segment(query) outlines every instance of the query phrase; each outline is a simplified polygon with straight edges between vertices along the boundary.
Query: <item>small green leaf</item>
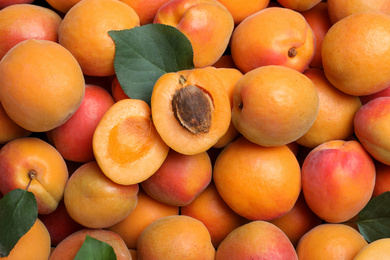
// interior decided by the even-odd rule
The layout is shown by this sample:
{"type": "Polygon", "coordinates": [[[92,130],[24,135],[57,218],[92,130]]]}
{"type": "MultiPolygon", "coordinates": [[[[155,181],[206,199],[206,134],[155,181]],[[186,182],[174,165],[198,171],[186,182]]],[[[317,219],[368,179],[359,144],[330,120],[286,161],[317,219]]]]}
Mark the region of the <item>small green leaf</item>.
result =
{"type": "Polygon", "coordinates": [[[36,221],[38,214],[37,203],[34,193],[21,189],[15,189],[4,195],[0,200],[0,257],[8,256],[11,251],[23,235],[30,230],[36,221]]]}
{"type": "Polygon", "coordinates": [[[115,70],[118,80],[124,91],[130,98],[139,99],[143,100],[150,105],[151,92],[157,79],[165,73],[194,68],[193,59],[193,51],[191,43],[186,36],[173,26],[161,24],[149,24],[126,30],[112,31],[107,32],[114,41],[116,47],[114,63],[115,70]]]}
{"type": "Polygon", "coordinates": [[[390,238],[390,192],[388,191],[378,196],[371,199],[363,209],[359,212],[357,224],[360,232],[369,243],[382,238],[390,238]]]}
{"type": "Polygon", "coordinates": [[[94,238],[88,235],[86,235],[86,237],[82,245],[74,259],[75,260],[87,260],[91,259],[96,260],[115,260],[117,259],[116,255],[112,246],[104,242],[94,238]]]}

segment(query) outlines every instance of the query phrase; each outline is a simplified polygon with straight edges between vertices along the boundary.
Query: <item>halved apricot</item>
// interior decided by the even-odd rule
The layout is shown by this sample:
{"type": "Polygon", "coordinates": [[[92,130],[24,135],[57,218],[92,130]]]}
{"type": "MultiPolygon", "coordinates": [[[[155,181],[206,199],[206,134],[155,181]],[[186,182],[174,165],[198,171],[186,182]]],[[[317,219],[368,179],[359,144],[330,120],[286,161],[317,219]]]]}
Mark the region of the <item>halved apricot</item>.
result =
{"type": "Polygon", "coordinates": [[[194,69],[169,73],[167,73],[161,76],[156,82],[154,86],[151,98],[151,108],[153,121],[156,128],[161,137],[168,146],[179,153],[190,155],[204,152],[214,145],[226,132],[229,126],[231,118],[231,114],[230,103],[227,91],[219,78],[210,72],[204,69],[194,69]]]}
{"type": "Polygon", "coordinates": [[[129,185],[138,183],[143,181],[152,175],[161,165],[168,154],[169,148],[160,137],[151,120],[151,113],[149,105],[144,100],[132,99],[124,99],[117,102],[108,110],[99,123],[95,131],[93,138],[93,149],[96,160],[106,176],[115,182],[124,185],[129,185]]]}

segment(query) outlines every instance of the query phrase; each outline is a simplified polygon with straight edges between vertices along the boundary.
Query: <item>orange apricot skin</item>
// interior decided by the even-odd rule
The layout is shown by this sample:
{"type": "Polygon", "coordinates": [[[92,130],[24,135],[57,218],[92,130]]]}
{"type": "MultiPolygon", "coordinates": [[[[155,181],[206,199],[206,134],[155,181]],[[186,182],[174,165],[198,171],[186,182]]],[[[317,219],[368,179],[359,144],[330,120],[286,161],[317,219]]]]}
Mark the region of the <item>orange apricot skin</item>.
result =
{"type": "Polygon", "coordinates": [[[85,94],[80,106],[72,116],[65,123],[50,131],[51,139],[52,142],[56,148],[66,160],[78,162],[86,162],[94,160],[92,141],[94,132],[100,120],[106,112],[115,102],[111,94],[102,87],[95,85],[86,84],[85,89],[85,94]]]}
{"type": "Polygon", "coordinates": [[[0,31],[2,36],[0,40],[0,60],[8,51],[10,49],[18,43],[24,40],[33,38],[34,39],[50,40],[56,42],[58,41],[58,29],[63,19],[55,12],[50,9],[36,5],[28,4],[19,4],[15,5],[9,6],[0,10],[0,31]]]}
{"type": "Polygon", "coordinates": [[[178,206],[184,206],[190,203],[208,186],[212,179],[212,166],[210,158],[207,151],[192,155],[187,155],[181,154],[171,149],[168,154],[164,162],[158,170],[150,177],[141,183],[140,184],[144,191],[157,200],[169,205],[178,206]]]}
{"type": "Polygon", "coordinates": [[[302,190],[307,204],[314,213],[327,222],[332,223],[337,223],[349,220],[357,214],[368,202],[372,195],[375,183],[375,166],[372,158],[359,142],[355,140],[348,141],[340,140],[333,140],[324,143],[316,147],[306,156],[302,166],[302,190]]]}
{"type": "Polygon", "coordinates": [[[233,60],[239,70],[244,74],[258,67],[269,65],[282,65],[296,70],[302,72],[307,68],[313,57],[315,52],[315,37],[313,31],[304,18],[299,12],[290,9],[279,7],[268,7],[248,17],[237,26],[232,35],[230,45],[233,60]],[[290,50],[295,50],[296,52],[290,54],[290,50]],[[282,23],[281,17],[285,17],[282,23]]]}
{"type": "Polygon", "coordinates": [[[235,229],[222,241],[216,252],[216,260],[233,259],[277,259],[282,260],[286,259],[297,260],[298,258],[294,248],[287,236],[283,232],[283,231],[270,222],[257,220],[250,222],[235,229]]]}
{"type": "Polygon", "coordinates": [[[112,246],[118,260],[132,260],[130,253],[125,244],[123,240],[119,235],[114,232],[108,230],[100,229],[91,229],[85,228],[73,233],[64,239],[61,243],[56,246],[50,256],[49,260],[70,260],[74,259],[77,253],[81,247],[87,235],[91,237],[104,242],[112,246]]]}
{"type": "Polygon", "coordinates": [[[234,21],[232,16],[228,10],[222,4],[215,0],[172,0],[161,6],[156,14],[153,23],[158,23],[170,25],[175,27],[179,30],[188,38],[192,45],[194,53],[194,67],[199,68],[211,65],[217,61],[223,54],[227,47],[234,28],[234,21]]]}
{"type": "Polygon", "coordinates": [[[151,98],[151,106],[153,121],[159,134],[166,144],[172,149],[180,153],[187,155],[192,155],[206,151],[214,145],[225,134],[229,127],[231,119],[231,113],[229,97],[227,92],[222,82],[215,75],[204,69],[194,69],[190,70],[168,73],[165,74],[158,79],[154,86],[151,98]],[[176,118],[173,113],[172,101],[174,93],[178,90],[189,85],[196,86],[208,94],[211,98],[213,102],[213,111],[211,115],[211,127],[207,133],[202,133],[194,134],[184,128],[176,118]],[[185,84],[181,84],[183,75],[186,80],[185,84]]]}
{"type": "Polygon", "coordinates": [[[29,231],[22,236],[10,253],[7,257],[1,258],[3,260],[35,259],[37,260],[44,259],[48,259],[51,252],[51,240],[50,235],[47,229],[42,221],[38,217],[34,224],[29,231]]]}
{"type": "Polygon", "coordinates": [[[139,190],[139,184],[127,185],[121,185],[114,182],[105,176],[95,161],[90,161],[80,166],[70,177],[67,183],[64,194],[64,202],[68,213],[75,221],[88,228],[105,228],[117,223],[129,215],[135,207],[138,199],[137,195],[139,190]]]}
{"type": "Polygon", "coordinates": [[[138,193],[138,201],[136,206],[129,216],[114,225],[107,228],[106,229],[114,232],[120,235],[126,244],[128,248],[136,250],[137,246],[137,242],[139,237],[144,229],[150,224],[156,220],[163,217],[173,215],[178,215],[180,207],[166,204],[161,202],[154,199],[141,189],[140,189],[138,193]]]}
{"type": "Polygon", "coordinates": [[[157,131],[151,118],[151,113],[149,105],[144,100],[132,99],[124,99],[115,103],[104,115],[96,128],[93,138],[93,149],[96,160],[102,170],[106,176],[115,182],[124,185],[129,185],[139,183],[150,177],[161,165],[167,156],[169,149],[168,145],[163,141],[157,131]]]}
{"type": "Polygon", "coordinates": [[[65,187],[69,177],[67,166],[63,158],[53,146],[41,139],[34,137],[26,137],[12,140],[3,146],[0,151],[0,166],[2,170],[0,172],[0,192],[5,194],[16,188],[25,189],[28,187],[28,191],[34,193],[38,207],[38,213],[43,214],[48,214],[54,211],[57,207],[59,202],[63,197],[65,187]],[[28,172],[35,171],[35,177],[31,180],[28,172]]]}
{"type": "Polygon", "coordinates": [[[389,122],[390,116],[388,112],[390,109],[390,97],[379,97],[367,103],[358,110],[354,118],[354,127],[356,136],[365,149],[375,159],[387,165],[390,165],[390,143],[387,136],[389,129],[389,122]]]}

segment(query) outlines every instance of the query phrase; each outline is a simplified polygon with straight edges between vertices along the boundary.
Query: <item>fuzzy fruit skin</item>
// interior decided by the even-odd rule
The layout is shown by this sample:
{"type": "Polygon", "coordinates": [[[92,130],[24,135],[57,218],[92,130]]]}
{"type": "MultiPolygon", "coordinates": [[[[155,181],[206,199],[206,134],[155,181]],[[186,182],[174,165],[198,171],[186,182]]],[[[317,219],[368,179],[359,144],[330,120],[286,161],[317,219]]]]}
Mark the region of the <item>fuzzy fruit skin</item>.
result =
{"type": "Polygon", "coordinates": [[[387,165],[390,165],[390,142],[387,136],[390,130],[390,126],[389,122],[390,118],[390,97],[379,97],[367,103],[358,110],[355,116],[354,121],[355,133],[358,139],[364,147],[370,154],[373,157],[377,160],[387,165]]]}
{"type": "Polygon", "coordinates": [[[63,197],[65,187],[69,177],[67,166],[63,158],[60,154],[53,146],[39,138],[31,137],[25,137],[12,140],[3,146],[0,151],[0,183],[0,192],[5,194],[17,188],[24,189],[28,187],[28,191],[34,193],[38,207],[38,213],[43,214],[47,214],[53,212],[57,207],[59,202],[63,197]],[[34,172],[35,176],[32,180],[29,176],[29,172],[34,172]]]}
{"type": "Polygon", "coordinates": [[[222,56],[227,47],[234,28],[234,21],[232,16],[228,10],[222,4],[215,0],[172,0],[161,6],[154,19],[153,23],[159,23],[173,26],[180,30],[189,40],[192,45],[194,53],[194,64],[195,68],[200,68],[212,65],[222,56]]]}
{"type": "Polygon", "coordinates": [[[339,140],[334,140],[324,143],[316,147],[306,156],[302,166],[302,190],[306,201],[311,210],[322,219],[330,223],[337,223],[349,220],[358,214],[361,209],[366,205],[371,198],[375,183],[375,166],[372,158],[358,141],[353,140],[349,141],[339,140]]]}

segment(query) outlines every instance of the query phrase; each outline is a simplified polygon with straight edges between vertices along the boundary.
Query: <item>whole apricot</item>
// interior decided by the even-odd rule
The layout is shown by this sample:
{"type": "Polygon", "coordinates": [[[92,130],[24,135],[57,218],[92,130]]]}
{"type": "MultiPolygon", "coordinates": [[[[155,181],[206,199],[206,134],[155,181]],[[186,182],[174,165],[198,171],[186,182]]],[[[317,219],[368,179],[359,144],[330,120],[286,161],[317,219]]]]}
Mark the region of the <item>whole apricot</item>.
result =
{"type": "Polygon", "coordinates": [[[375,159],[385,164],[390,165],[390,143],[387,137],[387,134],[390,128],[389,120],[390,116],[390,97],[380,97],[369,102],[362,106],[357,112],[354,118],[354,122],[355,134],[358,139],[365,149],[375,159]]]}
{"type": "Polygon", "coordinates": [[[0,99],[5,111],[14,122],[26,129],[33,132],[43,132],[51,130],[66,122],[75,112],[82,102],[85,90],[85,83],[82,71],[76,59],[66,48],[55,42],[47,40],[28,39],[19,43],[9,50],[0,62],[0,99]]]}
{"type": "Polygon", "coordinates": [[[313,57],[315,52],[315,35],[303,16],[298,12],[291,9],[279,7],[269,7],[257,12],[243,20],[235,29],[232,35],[230,44],[231,54],[235,64],[240,71],[244,73],[259,67],[269,65],[282,65],[296,70],[302,72],[307,68],[313,57]]]}
{"type": "Polygon", "coordinates": [[[69,175],[66,163],[61,155],[52,145],[41,139],[34,137],[24,137],[15,139],[6,143],[0,150],[0,182],[0,192],[5,194],[17,188],[26,189],[34,194],[37,202],[38,210],[38,214],[48,214],[54,211],[63,197],[65,187],[68,181],[69,175]]]}
{"type": "Polygon", "coordinates": [[[364,12],[348,16],[334,24],[328,31],[323,40],[321,49],[322,55],[323,68],[326,76],[333,85],[340,90],[348,94],[358,96],[369,95],[382,90],[390,85],[390,16],[382,13],[368,12],[364,12]]]}
{"type": "Polygon", "coordinates": [[[301,172],[299,164],[294,154],[287,146],[269,147],[264,147],[251,142],[241,136],[224,148],[218,156],[214,165],[213,174],[213,180],[220,195],[233,211],[242,216],[250,220],[271,220],[279,217],[285,214],[291,210],[298,199],[301,189],[301,172]]]}
{"type": "Polygon", "coordinates": [[[0,60],[13,46],[22,41],[28,39],[33,39],[50,40],[56,42],[58,41],[58,29],[62,21],[62,19],[57,13],[50,9],[38,5],[28,4],[14,4],[0,10],[0,30],[1,34],[0,43],[0,60]]]}
{"type": "Polygon", "coordinates": [[[273,224],[265,221],[258,220],[250,222],[235,229],[222,241],[216,252],[216,260],[233,259],[267,259],[284,260],[286,259],[297,260],[298,258],[294,248],[287,236],[283,232],[283,231],[273,224]]]}
{"type": "Polygon", "coordinates": [[[75,232],[68,236],[59,244],[54,248],[50,256],[49,260],[73,260],[77,254],[86,238],[87,235],[98,240],[106,243],[110,245],[113,249],[118,260],[132,260],[130,253],[123,240],[119,235],[114,232],[108,230],[100,229],[91,229],[85,228],[75,232]]]}
{"type": "Polygon", "coordinates": [[[346,141],[340,140],[333,140],[324,143],[311,150],[304,160],[302,167],[302,190],[307,204],[314,213],[322,219],[330,223],[338,223],[346,221],[350,219],[360,212],[366,205],[371,198],[375,183],[375,166],[372,158],[359,142],[355,140],[346,141]]]}
{"type": "Polygon", "coordinates": [[[141,186],[145,192],[155,199],[166,204],[176,206],[184,206],[190,203],[208,186],[212,179],[212,166],[210,158],[206,151],[197,154],[189,155],[181,154],[171,149],[168,154],[165,160],[157,171],[147,179],[140,183],[141,186]]]}
{"type": "Polygon", "coordinates": [[[107,76],[115,74],[114,64],[115,50],[115,43],[108,33],[111,30],[117,30],[130,29],[139,25],[139,17],[133,8],[121,1],[115,0],[82,0],[73,6],[65,15],[58,31],[59,43],[69,50],[79,62],[84,74],[92,76],[107,76]]]}
{"type": "Polygon", "coordinates": [[[223,55],[227,48],[234,28],[234,21],[232,16],[225,6],[220,3],[216,0],[171,0],[160,7],[155,16],[153,23],[157,23],[169,25],[175,27],[185,35],[191,43],[194,56],[193,60],[195,68],[200,68],[212,65],[223,55]]]}
{"type": "Polygon", "coordinates": [[[138,259],[150,259],[173,260],[180,259],[197,260],[201,259],[206,260],[215,260],[215,249],[212,244],[209,232],[202,222],[192,217],[181,215],[174,215],[161,218],[153,222],[145,228],[138,239],[137,248],[138,259]]]}
{"type": "Polygon", "coordinates": [[[7,257],[1,258],[3,260],[15,260],[26,259],[37,260],[48,259],[51,252],[51,239],[48,231],[42,221],[38,218],[33,225],[30,230],[21,237],[15,246],[7,257]]]}
{"type": "Polygon", "coordinates": [[[356,230],[348,225],[325,223],[314,227],[305,234],[300,240],[296,249],[299,259],[306,260],[316,259],[320,260],[337,259],[354,259],[358,252],[368,244],[362,235],[356,230]]]}
{"type": "Polygon", "coordinates": [[[306,133],[312,126],[319,112],[319,98],[315,85],[308,77],[301,73],[288,67],[277,65],[269,65],[257,68],[243,75],[237,82],[234,89],[233,98],[232,120],[237,130],[250,141],[260,145],[269,147],[285,145],[295,141],[306,133]]]}
{"type": "Polygon", "coordinates": [[[138,184],[128,185],[121,185],[114,182],[106,177],[95,161],[90,161],[80,166],[70,177],[66,185],[64,193],[64,202],[68,213],[75,221],[88,228],[105,228],[114,225],[129,215],[135,208],[138,199],[137,195],[139,190],[138,184]]]}

